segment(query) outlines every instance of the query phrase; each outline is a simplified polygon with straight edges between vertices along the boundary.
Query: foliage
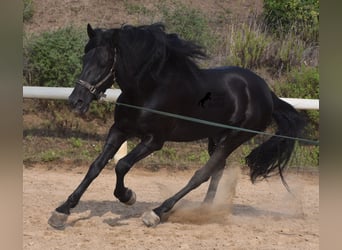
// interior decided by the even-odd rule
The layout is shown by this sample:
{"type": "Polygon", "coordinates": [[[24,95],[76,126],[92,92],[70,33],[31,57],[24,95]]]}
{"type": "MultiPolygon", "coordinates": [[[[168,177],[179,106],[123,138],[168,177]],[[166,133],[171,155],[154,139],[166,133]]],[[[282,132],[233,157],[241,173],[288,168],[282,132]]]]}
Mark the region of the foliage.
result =
{"type": "Polygon", "coordinates": [[[270,71],[271,74],[279,76],[302,64],[303,54],[305,50],[305,43],[293,33],[289,33],[282,39],[277,38],[269,34],[264,26],[255,21],[248,24],[240,24],[232,25],[228,34],[229,36],[226,40],[226,45],[227,49],[226,54],[227,59],[226,62],[229,65],[233,65],[251,69],[266,68],[270,71]]]}
{"type": "Polygon", "coordinates": [[[194,41],[201,45],[209,50],[214,48],[215,38],[210,29],[208,18],[200,10],[189,7],[179,2],[173,10],[165,5],[162,5],[161,7],[163,18],[162,18],[165,23],[167,27],[169,32],[173,32],[177,34],[184,39],[194,41]]]}
{"type": "Polygon", "coordinates": [[[278,73],[279,76],[284,72],[286,73],[292,70],[298,68],[302,64],[303,54],[305,50],[305,46],[304,42],[300,39],[293,33],[287,33],[283,38],[278,40],[272,44],[273,48],[273,51],[275,51],[274,55],[271,56],[272,60],[269,61],[268,64],[269,67],[273,67],[273,73],[278,73]]]}
{"type": "MultiPolygon", "coordinates": [[[[279,83],[275,85],[275,91],[279,96],[284,97],[298,98],[311,99],[319,99],[319,75],[318,68],[312,67],[303,66],[299,69],[295,69],[290,72],[289,73],[284,81],[279,83]]],[[[315,110],[309,110],[304,112],[306,114],[308,121],[307,131],[306,132],[308,136],[316,138],[318,137],[319,119],[319,111],[315,110]]]]}
{"type": "Polygon", "coordinates": [[[176,33],[185,40],[190,40],[195,42],[207,49],[209,51],[213,49],[216,41],[216,37],[211,30],[208,17],[201,11],[195,8],[193,8],[185,4],[178,0],[173,0],[169,2],[165,1],[156,1],[152,8],[148,8],[141,4],[133,3],[127,0],[124,0],[125,9],[129,15],[135,15],[140,20],[139,24],[146,23],[156,22],[156,19],[162,22],[166,25],[168,32],[176,33]]]}
{"type": "Polygon", "coordinates": [[[83,144],[81,139],[79,138],[72,137],[69,139],[68,140],[71,144],[73,147],[78,148],[82,147],[83,144]]]}
{"type": "Polygon", "coordinates": [[[26,65],[24,65],[24,76],[26,84],[30,85],[68,87],[73,86],[76,78],[80,73],[81,69],[81,59],[86,38],[84,32],[72,27],[68,27],[53,31],[43,33],[28,40],[24,46],[24,60],[26,61],[26,65]]]}
{"type": "Polygon", "coordinates": [[[89,112],[90,116],[89,117],[93,119],[96,119],[94,118],[100,119],[105,122],[108,120],[106,119],[113,119],[114,107],[116,106],[112,104],[114,103],[106,102],[93,102],[90,106],[89,112]]]}
{"type": "Polygon", "coordinates": [[[33,16],[34,12],[33,7],[33,1],[31,0],[23,0],[24,5],[23,10],[23,21],[25,22],[30,21],[33,16]]]}
{"type": "Polygon", "coordinates": [[[59,160],[61,156],[60,156],[59,152],[54,151],[56,150],[51,149],[46,151],[41,152],[39,158],[42,160],[40,161],[46,162],[50,162],[54,161],[59,160]]]}
{"type": "Polygon", "coordinates": [[[297,143],[296,142],[294,150],[289,162],[289,166],[298,167],[308,167],[319,166],[319,146],[307,145],[304,146],[297,143]]]}
{"type": "Polygon", "coordinates": [[[264,18],[265,22],[272,31],[279,34],[285,34],[291,30],[295,30],[300,33],[305,34],[304,38],[307,40],[311,40],[318,41],[319,6],[319,0],[289,0],[285,1],[271,0],[264,0],[264,18]],[[307,32],[302,33],[303,29],[307,32]]]}
{"type": "Polygon", "coordinates": [[[283,97],[300,98],[314,99],[319,98],[319,75],[318,68],[312,67],[302,66],[301,68],[292,70],[287,76],[285,82],[281,82],[276,86],[275,90],[277,94],[283,97]]]}
{"type": "Polygon", "coordinates": [[[269,37],[258,27],[246,24],[241,25],[243,26],[233,26],[229,35],[230,36],[228,48],[229,48],[227,60],[227,64],[251,69],[260,67],[264,63],[266,59],[265,55],[270,45],[271,41],[269,37]]]}
{"type": "MultiPolygon", "coordinates": [[[[81,58],[83,55],[83,49],[87,38],[85,32],[74,27],[68,27],[53,31],[43,33],[40,35],[28,38],[24,46],[24,83],[28,85],[54,87],[74,87],[75,80],[80,73],[82,67],[81,58]]],[[[90,107],[88,118],[98,118],[105,121],[108,117],[112,117],[114,105],[110,103],[93,103],[90,107]]],[[[63,109],[64,103],[56,102],[55,100],[53,110],[59,109],[63,109]]],[[[44,105],[44,101],[40,101],[40,105],[44,105]]]]}

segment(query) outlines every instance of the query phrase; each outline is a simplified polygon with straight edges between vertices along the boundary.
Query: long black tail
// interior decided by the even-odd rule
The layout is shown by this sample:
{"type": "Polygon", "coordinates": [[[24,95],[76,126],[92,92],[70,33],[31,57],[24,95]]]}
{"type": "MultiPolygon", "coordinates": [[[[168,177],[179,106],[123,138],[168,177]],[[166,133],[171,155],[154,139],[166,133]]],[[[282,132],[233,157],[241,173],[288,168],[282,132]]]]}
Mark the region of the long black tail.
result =
{"type": "MultiPolygon", "coordinates": [[[[267,178],[274,172],[279,174],[285,187],[289,190],[283,176],[283,171],[287,164],[290,158],[294,148],[295,140],[272,136],[271,138],[260,145],[251,152],[246,158],[246,162],[250,169],[250,178],[253,183],[260,178],[267,178]]],[[[276,134],[293,137],[299,137],[305,125],[304,119],[291,105],[280,99],[272,92],[274,106],[274,110],[272,115],[278,127],[276,134]]]]}

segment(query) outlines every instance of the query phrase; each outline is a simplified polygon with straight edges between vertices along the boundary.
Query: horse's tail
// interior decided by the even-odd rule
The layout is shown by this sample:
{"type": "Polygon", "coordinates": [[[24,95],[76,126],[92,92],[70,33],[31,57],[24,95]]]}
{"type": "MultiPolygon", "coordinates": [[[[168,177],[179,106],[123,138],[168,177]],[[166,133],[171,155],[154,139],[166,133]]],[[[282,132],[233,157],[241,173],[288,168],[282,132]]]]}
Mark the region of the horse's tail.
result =
{"type": "MultiPolygon", "coordinates": [[[[295,140],[291,139],[287,139],[282,137],[272,136],[272,137],[254,149],[252,151],[246,158],[246,162],[250,169],[250,177],[253,184],[258,178],[268,178],[272,172],[279,173],[284,186],[289,190],[282,173],[290,158],[294,148],[295,140]]],[[[305,122],[303,118],[291,105],[280,99],[272,92],[272,96],[274,105],[272,116],[276,123],[278,128],[276,135],[281,135],[291,137],[299,137],[304,127],[305,122]]]]}

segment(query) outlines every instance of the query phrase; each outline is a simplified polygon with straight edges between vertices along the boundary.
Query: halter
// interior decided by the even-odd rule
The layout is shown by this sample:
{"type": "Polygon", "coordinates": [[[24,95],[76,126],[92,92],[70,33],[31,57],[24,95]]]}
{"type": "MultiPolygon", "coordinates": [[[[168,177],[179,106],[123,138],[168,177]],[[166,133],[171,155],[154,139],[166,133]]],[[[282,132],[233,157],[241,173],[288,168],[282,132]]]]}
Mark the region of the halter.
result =
{"type": "Polygon", "coordinates": [[[102,97],[106,97],[106,94],[105,96],[104,91],[99,92],[98,89],[112,76],[114,77],[113,82],[116,80],[115,71],[116,58],[117,58],[116,48],[115,47],[114,53],[114,57],[113,64],[108,74],[100,81],[97,84],[93,85],[86,81],[80,79],[75,82],[89,90],[90,93],[94,95],[97,99],[98,100],[102,97]]]}

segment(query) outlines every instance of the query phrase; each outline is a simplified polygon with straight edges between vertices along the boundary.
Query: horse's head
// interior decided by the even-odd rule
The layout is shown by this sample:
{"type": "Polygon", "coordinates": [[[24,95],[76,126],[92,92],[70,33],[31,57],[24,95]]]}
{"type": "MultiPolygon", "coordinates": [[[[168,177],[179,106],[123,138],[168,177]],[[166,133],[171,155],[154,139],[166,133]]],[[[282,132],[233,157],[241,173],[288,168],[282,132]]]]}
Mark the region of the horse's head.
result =
{"type": "Polygon", "coordinates": [[[111,46],[110,42],[106,42],[102,36],[101,40],[94,30],[88,24],[88,31],[89,41],[85,48],[85,54],[83,58],[83,65],[81,73],[74,89],[69,97],[69,103],[76,113],[82,114],[86,112],[89,108],[91,101],[100,99],[103,96],[106,89],[110,88],[115,79],[116,50],[111,46]]]}

